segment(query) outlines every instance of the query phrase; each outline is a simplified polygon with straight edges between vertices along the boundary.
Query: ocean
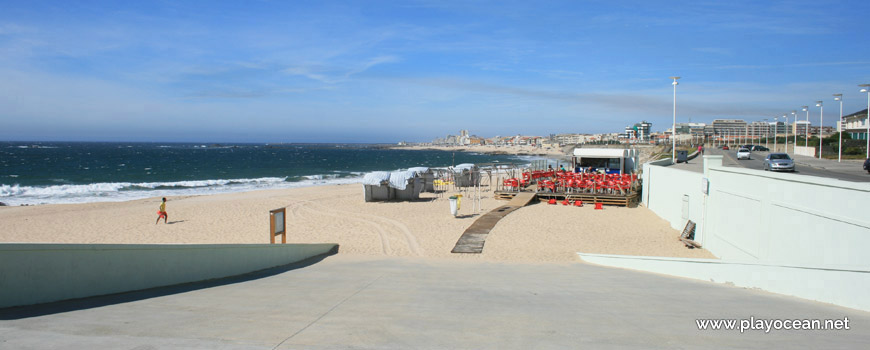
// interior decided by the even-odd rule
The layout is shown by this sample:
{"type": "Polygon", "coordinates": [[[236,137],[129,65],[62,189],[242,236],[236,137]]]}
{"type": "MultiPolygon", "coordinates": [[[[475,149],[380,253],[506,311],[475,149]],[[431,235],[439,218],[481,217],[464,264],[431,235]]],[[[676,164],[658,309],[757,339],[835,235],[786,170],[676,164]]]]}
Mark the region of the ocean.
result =
{"type": "Polygon", "coordinates": [[[392,149],[371,145],[337,144],[227,144],[149,143],[27,142],[0,142],[0,201],[8,205],[121,201],[160,196],[197,195],[334,184],[359,183],[365,173],[373,171],[391,171],[418,166],[443,167],[464,163],[507,163],[528,164],[533,158],[529,157],[429,150],[412,150],[392,149]]]}

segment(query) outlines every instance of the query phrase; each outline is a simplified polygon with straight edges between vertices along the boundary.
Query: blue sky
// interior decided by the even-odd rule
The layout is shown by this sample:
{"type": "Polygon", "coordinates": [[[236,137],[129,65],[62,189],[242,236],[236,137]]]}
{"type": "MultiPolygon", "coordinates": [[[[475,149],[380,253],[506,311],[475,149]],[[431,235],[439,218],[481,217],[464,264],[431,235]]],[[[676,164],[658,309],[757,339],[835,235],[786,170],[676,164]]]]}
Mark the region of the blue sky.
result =
{"type": "MultiPolygon", "coordinates": [[[[0,1],[0,140],[200,141],[229,142],[366,142],[427,141],[465,128],[481,136],[575,132],[615,132],[643,119],[651,121],[655,132],[671,126],[673,90],[668,76],[683,76],[677,89],[677,121],[709,122],[717,118],[739,118],[752,121],[783,114],[818,100],[825,100],[825,125],[832,125],[840,111],[831,94],[844,93],[844,114],[866,108],[867,98],[856,85],[870,82],[870,1],[856,1],[448,1],[398,1],[80,2],[0,1]]],[[[819,108],[811,107],[811,122],[818,124],[819,108]]]]}

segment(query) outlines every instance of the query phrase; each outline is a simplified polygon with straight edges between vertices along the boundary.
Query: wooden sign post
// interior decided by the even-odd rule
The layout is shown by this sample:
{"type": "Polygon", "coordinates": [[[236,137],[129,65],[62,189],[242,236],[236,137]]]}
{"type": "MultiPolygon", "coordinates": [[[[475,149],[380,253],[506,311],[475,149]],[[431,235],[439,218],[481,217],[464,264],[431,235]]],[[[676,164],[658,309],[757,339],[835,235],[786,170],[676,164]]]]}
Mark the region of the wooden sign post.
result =
{"type": "Polygon", "coordinates": [[[270,213],[270,243],[273,244],[275,243],[275,236],[280,235],[282,236],[282,244],[286,244],[286,222],[285,217],[286,212],[284,207],[279,209],[271,210],[270,213]]]}

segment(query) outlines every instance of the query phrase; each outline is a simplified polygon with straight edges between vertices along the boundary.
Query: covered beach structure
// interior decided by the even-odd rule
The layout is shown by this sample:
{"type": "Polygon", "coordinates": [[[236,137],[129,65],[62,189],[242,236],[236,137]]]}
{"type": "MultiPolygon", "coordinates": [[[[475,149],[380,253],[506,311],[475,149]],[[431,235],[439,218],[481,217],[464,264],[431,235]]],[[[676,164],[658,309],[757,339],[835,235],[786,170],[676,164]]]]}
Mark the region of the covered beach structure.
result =
{"type": "Polygon", "coordinates": [[[599,171],[602,170],[606,173],[611,174],[629,174],[637,172],[637,166],[639,154],[638,150],[632,149],[596,148],[575,148],[572,158],[572,166],[576,172],[583,172],[587,170],[599,171]]]}

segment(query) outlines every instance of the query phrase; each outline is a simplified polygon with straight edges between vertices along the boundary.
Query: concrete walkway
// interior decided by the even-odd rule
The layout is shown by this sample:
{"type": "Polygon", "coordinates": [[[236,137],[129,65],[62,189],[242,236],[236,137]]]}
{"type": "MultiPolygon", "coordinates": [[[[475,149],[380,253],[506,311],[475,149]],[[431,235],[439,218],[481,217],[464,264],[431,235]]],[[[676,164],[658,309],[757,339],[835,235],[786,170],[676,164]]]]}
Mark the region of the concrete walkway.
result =
{"type": "Polygon", "coordinates": [[[456,348],[467,349],[645,349],[658,348],[691,349],[730,348],[753,349],[820,348],[830,349],[863,348],[870,343],[870,314],[863,312],[753,290],[579,263],[536,265],[427,260],[356,258],[339,255],[289,268],[283,268],[243,278],[34,307],[0,311],[0,349],[434,349],[456,348]],[[775,330],[771,331],[699,330],[695,320],[701,318],[750,319],[849,319],[850,330],[775,330]]]}
{"type": "Polygon", "coordinates": [[[484,247],[486,238],[489,233],[500,220],[515,210],[527,205],[531,201],[536,198],[536,193],[532,192],[520,192],[505,205],[496,208],[480,217],[469,227],[464,232],[460,237],[451,253],[464,253],[481,254],[484,247]]]}

